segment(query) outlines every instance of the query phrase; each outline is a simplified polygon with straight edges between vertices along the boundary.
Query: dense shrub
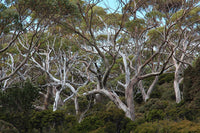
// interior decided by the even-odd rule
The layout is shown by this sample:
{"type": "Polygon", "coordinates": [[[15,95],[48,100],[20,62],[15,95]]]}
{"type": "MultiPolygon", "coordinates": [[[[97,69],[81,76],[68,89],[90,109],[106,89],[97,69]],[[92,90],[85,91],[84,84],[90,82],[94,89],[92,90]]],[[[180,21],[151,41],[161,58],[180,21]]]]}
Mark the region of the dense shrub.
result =
{"type": "Polygon", "coordinates": [[[35,112],[33,113],[31,118],[30,121],[31,125],[31,129],[36,129],[40,131],[41,132],[45,131],[49,131],[49,132],[54,129],[55,129],[55,132],[61,132],[61,130],[67,131],[74,126],[77,122],[76,118],[74,116],[68,115],[65,114],[65,111],[56,111],[54,112],[50,110],[44,110],[46,111],[35,112]]]}
{"type": "Polygon", "coordinates": [[[107,111],[102,112],[98,112],[92,115],[87,117],[79,124],[72,130],[70,131],[76,133],[86,133],[90,132],[91,133],[93,132],[98,133],[96,132],[103,133],[128,133],[132,130],[134,126],[133,127],[133,122],[129,119],[125,117],[124,112],[118,109],[114,108],[111,109],[107,111]]]}
{"type": "Polygon", "coordinates": [[[146,121],[150,122],[159,120],[163,120],[165,116],[165,112],[164,114],[163,110],[160,110],[154,109],[145,114],[146,121]]]}
{"type": "Polygon", "coordinates": [[[2,120],[0,120],[0,132],[3,133],[19,133],[19,131],[10,123],[6,122],[2,120]]]}
{"type": "Polygon", "coordinates": [[[169,107],[166,111],[166,118],[169,119],[177,121],[177,120],[181,120],[185,119],[190,120],[194,120],[195,118],[195,114],[194,110],[188,108],[184,106],[179,107],[173,106],[175,107],[169,107]]]}
{"type": "Polygon", "coordinates": [[[198,59],[197,59],[193,67],[189,67],[185,70],[184,74],[183,91],[183,96],[187,106],[187,108],[193,112],[193,117],[196,117],[200,115],[200,58],[198,59]]]}
{"type": "MultiPolygon", "coordinates": [[[[200,57],[196,62],[194,66],[193,67],[189,67],[185,70],[184,75],[183,89],[184,93],[184,98],[187,102],[188,101],[198,100],[199,95],[200,97],[200,57]],[[195,98],[196,98],[197,98],[196,100],[195,98]]],[[[196,108],[199,108],[200,108],[200,106],[198,107],[198,104],[196,108]]]]}
{"type": "Polygon", "coordinates": [[[159,76],[159,79],[158,84],[161,85],[164,83],[167,83],[165,82],[170,83],[172,80],[173,82],[174,77],[174,73],[163,73],[163,74],[159,76]]]}
{"type": "Polygon", "coordinates": [[[36,99],[39,93],[38,94],[38,89],[35,87],[29,82],[25,82],[23,83],[19,83],[14,85],[10,88],[9,88],[4,91],[0,90],[0,99],[1,111],[3,111],[4,114],[6,112],[4,111],[15,112],[26,112],[32,109],[33,109],[33,103],[36,99]]]}
{"type": "Polygon", "coordinates": [[[20,131],[18,132],[24,133],[28,132],[28,131],[30,128],[30,124],[29,122],[30,118],[28,114],[23,112],[17,112],[15,113],[4,113],[6,114],[1,113],[0,115],[0,119],[9,123],[10,123],[20,131]]]}
{"type": "Polygon", "coordinates": [[[200,132],[200,125],[198,122],[197,124],[193,122],[186,120],[185,120],[178,122],[171,121],[165,120],[162,121],[150,123],[144,123],[140,125],[138,125],[134,131],[134,133],[196,133],[200,132]]]}

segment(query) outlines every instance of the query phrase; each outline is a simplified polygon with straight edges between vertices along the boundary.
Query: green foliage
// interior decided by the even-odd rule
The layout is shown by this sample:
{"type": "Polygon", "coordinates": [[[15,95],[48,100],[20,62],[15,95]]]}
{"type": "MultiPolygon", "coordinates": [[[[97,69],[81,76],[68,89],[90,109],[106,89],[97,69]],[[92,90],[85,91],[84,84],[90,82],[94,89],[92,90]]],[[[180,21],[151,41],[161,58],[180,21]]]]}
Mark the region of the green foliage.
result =
{"type": "Polygon", "coordinates": [[[185,70],[184,75],[183,87],[184,99],[187,101],[191,102],[190,106],[193,108],[200,109],[200,103],[199,105],[200,101],[199,97],[200,95],[200,77],[199,79],[200,73],[200,59],[198,59],[195,64],[194,67],[189,67],[185,70]]]}
{"type": "Polygon", "coordinates": [[[129,31],[134,32],[135,32],[136,28],[138,32],[141,32],[145,27],[145,20],[143,19],[138,19],[140,18],[136,19],[135,19],[131,21],[127,22],[125,26],[126,26],[126,29],[127,27],[129,31]]]}
{"type": "Polygon", "coordinates": [[[142,113],[147,112],[150,110],[165,110],[165,108],[167,108],[169,104],[168,101],[164,100],[160,100],[157,98],[152,98],[150,99],[143,105],[139,107],[139,111],[142,113]]]}
{"type": "MultiPolygon", "coordinates": [[[[0,114],[0,119],[4,120],[6,124],[8,122],[12,124],[7,124],[2,127],[6,128],[4,127],[10,127],[5,129],[11,129],[11,126],[13,130],[15,129],[17,132],[17,129],[21,132],[22,133],[26,133],[31,132],[29,133],[36,132],[54,132],[52,133],[61,132],[67,132],[73,128],[73,126],[77,124],[77,120],[76,120],[75,116],[68,115],[64,112],[66,111],[58,111],[54,112],[49,110],[46,110],[42,111],[38,111],[30,112],[29,114],[21,113],[0,114]],[[14,127],[18,128],[16,129],[14,128],[14,127]]],[[[1,120],[0,122],[1,124],[1,120]]]]}
{"type": "Polygon", "coordinates": [[[198,123],[194,123],[190,121],[186,120],[185,120],[178,122],[171,121],[165,120],[162,121],[150,123],[144,123],[138,126],[137,127],[135,131],[134,129],[134,133],[170,133],[168,132],[173,133],[195,133],[200,132],[200,124],[198,123]]]}
{"type": "Polygon", "coordinates": [[[54,112],[49,110],[44,110],[46,111],[36,112],[33,113],[31,118],[30,121],[32,128],[33,129],[38,129],[43,130],[44,128],[52,130],[54,127],[56,130],[56,132],[58,132],[60,131],[59,127],[64,126],[62,127],[66,130],[69,130],[69,128],[72,128],[75,123],[76,125],[76,121],[77,122],[75,117],[74,116],[66,115],[64,111],[58,111],[54,112]]]}
{"type": "Polygon", "coordinates": [[[10,32],[11,30],[15,29],[19,29],[21,25],[19,22],[19,15],[16,11],[16,9],[9,7],[5,6],[4,4],[0,3],[0,27],[1,31],[0,32],[0,36],[3,32],[5,34],[10,32]]]}
{"type": "Polygon", "coordinates": [[[156,133],[157,132],[156,127],[156,126],[150,123],[144,123],[144,124],[137,126],[137,127],[134,131],[134,133],[156,133]]]}
{"type": "Polygon", "coordinates": [[[139,93],[135,92],[134,95],[135,95],[134,100],[136,103],[140,104],[144,101],[141,93],[139,93]]]}
{"type": "Polygon", "coordinates": [[[146,15],[147,18],[150,18],[155,19],[156,18],[160,20],[164,17],[166,16],[162,13],[158,11],[151,11],[152,12],[148,12],[146,15]]]}
{"type": "Polygon", "coordinates": [[[193,22],[200,19],[199,12],[200,14],[200,7],[196,7],[194,8],[188,13],[187,17],[187,21],[192,22],[193,22]]]}
{"type": "Polygon", "coordinates": [[[149,30],[147,36],[148,34],[149,38],[148,42],[151,42],[149,43],[154,42],[160,42],[162,39],[162,35],[164,31],[164,27],[160,27],[153,29],[149,30]]]}
{"type": "Polygon", "coordinates": [[[76,132],[80,132],[84,133],[88,132],[92,133],[96,132],[101,133],[99,132],[103,133],[118,132],[126,133],[130,132],[133,127],[133,124],[130,119],[126,118],[124,115],[123,111],[120,110],[115,108],[116,109],[112,108],[111,110],[106,111],[98,112],[88,117],[87,117],[71,131],[76,132]]]}
{"type": "Polygon", "coordinates": [[[146,121],[151,122],[149,121],[163,120],[165,115],[163,111],[158,109],[154,109],[145,114],[146,121]]]}
{"type": "Polygon", "coordinates": [[[94,82],[90,82],[90,83],[86,85],[81,87],[79,90],[79,94],[84,94],[82,93],[89,91],[87,90],[91,90],[96,87],[96,83],[94,82]]]}
{"type": "Polygon", "coordinates": [[[61,15],[66,16],[70,14],[74,14],[77,9],[76,9],[77,7],[68,0],[58,0],[60,1],[52,0],[43,1],[37,0],[33,0],[35,1],[29,0],[25,0],[27,1],[21,0],[20,3],[20,4],[25,5],[32,10],[38,15],[41,17],[48,17],[46,16],[51,17],[49,16],[58,14],[61,15]]]}
{"type": "Polygon", "coordinates": [[[11,112],[24,112],[28,111],[33,108],[33,103],[36,99],[37,98],[39,93],[38,94],[38,89],[35,87],[29,82],[24,82],[26,83],[16,84],[12,86],[13,87],[7,89],[4,91],[1,90],[0,93],[0,105],[2,105],[3,110],[9,110],[11,112]]]}
{"type": "Polygon", "coordinates": [[[160,98],[162,95],[161,89],[160,91],[159,88],[156,86],[155,86],[151,94],[150,93],[150,98],[160,98]]]}
{"type": "Polygon", "coordinates": [[[181,18],[184,14],[184,10],[182,10],[184,9],[180,10],[175,13],[171,16],[171,21],[175,22],[176,21],[181,18]]]}
{"type": "Polygon", "coordinates": [[[19,133],[17,129],[11,124],[2,120],[0,120],[0,132],[3,133],[19,133]]]}
{"type": "Polygon", "coordinates": [[[160,74],[158,84],[161,85],[162,85],[162,84],[167,82],[168,83],[172,81],[173,81],[174,77],[174,73],[165,73],[161,75],[160,74]]]}
{"type": "Polygon", "coordinates": [[[25,133],[29,131],[30,127],[30,121],[29,123],[30,118],[28,113],[20,112],[5,113],[7,112],[3,113],[0,113],[0,119],[6,122],[10,123],[21,133],[25,133]]]}
{"type": "Polygon", "coordinates": [[[109,13],[111,14],[106,14],[104,18],[105,18],[105,21],[110,27],[114,26],[115,27],[119,26],[121,24],[121,20],[122,14],[116,13],[109,13]]]}
{"type": "Polygon", "coordinates": [[[159,88],[162,93],[161,99],[166,100],[164,99],[168,99],[170,101],[175,101],[176,98],[175,98],[173,85],[169,85],[169,83],[166,83],[162,85],[163,86],[159,88]]]}

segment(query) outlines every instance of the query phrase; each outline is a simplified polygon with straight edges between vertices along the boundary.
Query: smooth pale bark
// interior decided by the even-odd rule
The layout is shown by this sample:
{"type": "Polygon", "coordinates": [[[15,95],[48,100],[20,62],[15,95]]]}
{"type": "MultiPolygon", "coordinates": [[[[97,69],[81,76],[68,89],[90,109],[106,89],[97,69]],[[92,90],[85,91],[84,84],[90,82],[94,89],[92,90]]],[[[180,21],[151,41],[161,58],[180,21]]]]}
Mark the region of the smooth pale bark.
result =
{"type": "Polygon", "coordinates": [[[56,111],[58,107],[58,105],[60,98],[60,93],[61,91],[60,90],[56,92],[55,100],[54,103],[53,107],[53,111],[56,111]]]}
{"type": "MultiPolygon", "coordinates": [[[[131,101],[131,99],[129,103],[131,106],[131,107],[129,107],[125,104],[123,103],[119,97],[114,91],[112,92],[105,89],[94,89],[94,90],[83,93],[83,95],[88,95],[95,94],[99,93],[104,95],[108,97],[111,101],[113,101],[118,108],[123,110],[125,113],[126,117],[127,117],[134,121],[135,116],[134,115],[134,111],[130,109],[132,109],[133,106],[134,109],[134,104],[131,104],[132,101],[133,102],[133,100],[131,101]]],[[[130,98],[132,97],[130,96],[129,96],[130,98]]],[[[130,91],[131,93],[131,88],[130,91]]]]}
{"type": "Polygon", "coordinates": [[[131,80],[131,82],[130,82],[125,90],[126,102],[130,113],[129,116],[130,114],[130,118],[133,122],[135,119],[135,112],[134,103],[133,94],[133,90],[135,87],[135,86],[139,80],[137,77],[133,77],[131,80]]]}
{"type": "Polygon", "coordinates": [[[174,87],[176,99],[176,103],[180,103],[181,101],[181,93],[179,88],[179,84],[177,80],[174,80],[174,87]]]}
{"type": "Polygon", "coordinates": [[[74,97],[75,110],[77,116],[79,113],[79,107],[77,95],[74,97]]]}
{"type": "MultiPolygon", "coordinates": [[[[179,74],[181,63],[178,63],[174,57],[173,56],[174,67],[175,65],[174,79],[174,88],[176,100],[176,103],[180,103],[182,99],[181,98],[181,94],[179,84],[180,83],[179,74]]],[[[182,57],[181,59],[183,59],[182,57]]],[[[182,56],[183,58],[183,55],[182,56]]]]}
{"type": "Polygon", "coordinates": [[[158,81],[158,80],[159,79],[157,75],[154,80],[150,86],[147,91],[147,94],[143,86],[142,81],[140,81],[138,82],[138,86],[142,94],[143,99],[145,102],[149,99],[151,94],[153,90],[153,89],[158,81]]]}
{"type": "Polygon", "coordinates": [[[128,110],[126,112],[126,116],[129,117],[133,122],[135,119],[135,113],[134,115],[135,111],[134,107],[133,94],[133,89],[131,85],[127,87],[126,96],[126,100],[128,108],[128,110]]]}

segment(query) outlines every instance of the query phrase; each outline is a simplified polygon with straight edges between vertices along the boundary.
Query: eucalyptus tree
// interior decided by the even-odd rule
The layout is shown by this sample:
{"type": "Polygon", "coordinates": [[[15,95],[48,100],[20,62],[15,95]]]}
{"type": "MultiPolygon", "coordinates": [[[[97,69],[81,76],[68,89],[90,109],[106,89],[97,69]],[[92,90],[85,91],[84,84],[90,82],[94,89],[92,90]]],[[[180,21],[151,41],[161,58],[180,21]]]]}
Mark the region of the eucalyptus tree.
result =
{"type": "MultiPolygon", "coordinates": [[[[177,47],[174,47],[172,39],[174,30],[179,21],[186,17],[190,10],[196,3],[191,4],[190,1],[169,1],[171,2],[165,1],[159,4],[160,1],[126,1],[128,2],[119,1],[119,6],[122,10],[119,14],[116,9],[114,12],[107,12],[105,9],[96,5],[101,1],[86,1],[86,2],[79,0],[70,1],[65,0],[57,1],[52,0],[48,1],[41,1],[38,0],[33,3],[32,1],[27,1],[28,8],[30,8],[38,18],[44,18],[52,26],[58,25],[71,43],[63,43],[63,46],[70,46],[70,44],[76,45],[79,51],[73,52],[72,48],[65,51],[61,49],[55,50],[54,46],[55,42],[46,43],[46,46],[36,53],[31,59],[34,64],[39,68],[46,73],[50,77],[50,81],[61,85],[61,89],[57,89],[55,99],[55,109],[61,93],[66,87],[70,88],[71,94],[67,99],[74,96],[85,95],[101,94],[105,95],[116,104],[116,106],[124,111],[127,117],[133,120],[135,119],[134,104],[134,92],[138,86],[142,93],[144,101],[148,99],[150,94],[158,79],[158,76],[167,70],[172,66],[170,58],[172,58],[177,47]],[[155,77],[154,81],[148,86],[148,91],[146,92],[143,84],[148,77],[155,77]],[[118,85],[119,84],[124,88],[125,102],[122,101],[118,92],[117,91],[118,85]],[[124,81],[116,79],[115,76],[121,75],[113,73],[114,68],[124,73],[122,80],[124,81]],[[172,16],[182,9],[184,9],[184,12],[180,14],[172,21],[172,16]],[[114,80],[118,80],[118,84],[108,85],[114,80]],[[72,81],[76,82],[76,80],[72,80],[74,75],[77,80],[77,84],[75,86],[72,81]],[[91,84],[93,84],[92,88],[88,89],[87,81],[91,84]],[[80,86],[83,86],[80,88],[85,88],[83,92],[79,92],[80,86]],[[119,66],[115,67],[116,62],[121,62],[119,66]],[[176,3],[174,7],[174,2],[176,3]],[[77,77],[82,77],[81,79],[77,77]]],[[[61,45],[61,40],[59,40],[61,45]]]]}
{"type": "MultiPolygon", "coordinates": [[[[115,62],[121,44],[116,41],[120,39],[120,33],[124,25],[126,18],[126,13],[121,14],[113,13],[107,13],[106,10],[101,7],[96,6],[97,3],[90,1],[87,2],[77,1],[76,5],[78,9],[78,16],[73,16],[66,18],[62,18],[63,21],[57,20],[56,16],[51,18],[58,24],[62,26],[63,29],[72,31],[74,36],[73,38],[78,46],[81,50],[91,54],[91,60],[86,60],[83,62],[86,66],[90,72],[90,82],[96,84],[96,87],[91,90],[92,91],[87,90],[82,94],[84,95],[101,94],[105,95],[110,98],[110,100],[114,102],[117,106],[117,107],[121,109],[125,112],[127,117],[134,119],[132,113],[131,115],[132,110],[127,108],[129,107],[120,100],[119,96],[112,90],[107,87],[107,82],[110,77],[110,73],[115,62]]],[[[123,11],[126,12],[126,10],[123,11]]]]}
{"type": "MultiPolygon", "coordinates": [[[[193,6],[188,12],[186,16],[180,21],[176,25],[173,31],[172,36],[170,40],[176,49],[173,55],[173,63],[175,68],[174,77],[174,88],[175,92],[176,100],[177,103],[181,102],[182,98],[180,88],[180,84],[183,80],[183,73],[187,66],[189,65],[191,66],[194,59],[198,56],[199,50],[199,34],[198,27],[200,22],[200,18],[198,14],[200,13],[200,8],[198,7],[193,6]]],[[[172,16],[171,19],[174,20],[181,14],[183,14],[183,12],[187,12],[183,9],[179,11],[172,16]]]]}
{"type": "MultiPolygon", "coordinates": [[[[83,95],[95,94],[100,93],[107,96],[120,108],[126,113],[126,116],[134,120],[134,112],[133,89],[137,86],[138,82],[143,95],[144,95],[144,99],[148,99],[149,93],[145,93],[142,83],[144,79],[155,75],[155,79],[150,88],[150,93],[158,78],[157,76],[164,72],[169,67],[168,63],[175,49],[171,46],[171,42],[169,40],[173,28],[181,18],[185,17],[185,13],[178,17],[175,21],[171,21],[168,17],[162,17],[170,11],[171,14],[175,13],[170,10],[161,10],[164,8],[157,8],[157,5],[149,1],[130,1],[126,3],[122,1],[119,3],[124,6],[121,14],[115,13],[107,13],[106,10],[100,7],[96,6],[99,1],[89,1],[85,2],[81,1],[76,1],[75,5],[77,13],[74,16],[69,14],[66,16],[62,14],[62,10],[56,14],[49,14],[49,19],[54,22],[60,25],[63,29],[72,31],[77,44],[80,49],[93,55],[96,59],[84,62],[86,66],[90,71],[94,78],[92,82],[96,82],[97,87],[90,91],[86,91],[83,95]],[[126,84],[120,83],[124,87],[126,103],[123,103],[120,99],[117,93],[113,90],[108,88],[108,81],[111,77],[111,71],[119,55],[123,58],[125,73],[126,84]],[[154,34],[152,30],[156,31],[160,30],[158,33],[160,37],[156,40],[151,38],[148,34],[154,34]],[[123,39],[121,42],[122,35],[126,36],[129,39],[125,45],[123,39]],[[128,59],[129,65],[127,62],[128,59]]],[[[176,7],[182,8],[180,3],[176,7]]],[[[38,15],[45,15],[38,11],[38,15]]],[[[167,6],[170,6],[168,2],[167,6]]]]}
{"type": "MultiPolygon", "coordinates": [[[[177,51],[179,46],[174,44],[174,38],[178,40],[175,33],[178,24],[182,27],[186,26],[184,23],[185,19],[182,18],[186,18],[194,8],[196,12],[193,14],[197,14],[197,8],[199,3],[198,1],[194,2],[188,1],[161,1],[146,1],[145,2],[137,1],[133,2],[128,13],[131,19],[126,23],[127,31],[126,31],[132,39],[133,45],[128,45],[130,49],[123,49],[120,54],[123,58],[124,64],[124,68],[127,74],[125,75],[126,79],[125,84],[119,83],[126,88],[126,87],[130,81],[130,77],[131,73],[135,75],[139,80],[138,82],[138,86],[142,94],[144,101],[148,99],[151,93],[153,88],[158,80],[158,76],[164,72],[172,66],[171,57],[175,57],[175,51],[177,51]],[[151,76],[156,76],[152,83],[148,88],[148,86],[144,87],[144,78],[151,76]],[[132,12],[133,9],[138,7],[141,6],[138,10],[138,12],[132,12]],[[143,89],[146,88],[147,92],[143,89]]],[[[188,42],[187,38],[183,38],[183,36],[180,36],[180,39],[186,39],[188,42]]],[[[180,48],[178,53],[182,53],[181,48],[180,48]]],[[[194,24],[197,24],[198,20],[197,18],[194,24]]]]}
{"type": "MultiPolygon", "coordinates": [[[[42,19],[38,20],[33,16],[33,12],[27,8],[25,4],[21,1],[16,1],[12,0],[14,1],[6,1],[0,5],[1,11],[1,34],[0,32],[1,41],[0,45],[1,49],[0,48],[1,61],[0,82],[2,83],[2,87],[5,88],[14,81],[17,77],[21,77],[22,79],[23,75],[22,72],[24,68],[23,68],[27,61],[29,57],[33,54],[35,50],[34,48],[39,45],[38,41],[40,40],[40,36],[44,31],[46,27],[46,23],[42,19]],[[20,56],[18,49],[17,51],[17,46],[19,42],[18,38],[25,35],[26,33],[28,39],[26,43],[27,44],[29,44],[29,47],[23,51],[23,55],[26,55],[24,56],[20,56]]],[[[20,48],[23,49],[23,47],[20,48]]]]}
{"type": "MultiPolygon", "coordinates": [[[[78,114],[79,106],[78,108],[77,93],[81,86],[86,84],[88,80],[87,71],[84,66],[86,66],[81,63],[82,59],[88,58],[86,54],[82,54],[77,51],[79,51],[70,39],[71,38],[70,33],[67,35],[62,35],[62,33],[56,34],[56,28],[51,28],[43,34],[42,38],[39,43],[40,43],[40,47],[37,47],[35,53],[30,57],[29,62],[25,65],[30,66],[30,69],[27,69],[26,75],[23,76],[32,80],[31,81],[41,87],[40,95],[42,96],[44,100],[41,104],[35,105],[36,108],[42,110],[47,109],[51,98],[55,99],[54,100],[53,111],[57,110],[59,105],[61,105],[70,99],[73,99],[75,103],[76,114],[78,114]],[[60,99],[62,94],[65,99],[60,99]],[[54,35],[51,34],[54,29],[54,35]]],[[[19,38],[20,45],[27,49],[29,48],[25,46],[26,42],[24,38],[19,38]]],[[[22,53],[19,48],[17,49],[22,53]]],[[[24,56],[26,55],[21,55],[24,56]]]]}
{"type": "MultiPolygon", "coordinates": [[[[158,26],[157,29],[152,29],[148,34],[149,37],[151,42],[159,42],[163,38],[161,33],[165,33],[162,31],[166,30],[165,26],[166,27],[168,28],[170,23],[173,24],[168,34],[168,39],[167,41],[169,42],[170,46],[174,51],[172,58],[169,63],[175,67],[170,70],[170,71],[174,73],[174,87],[176,99],[177,104],[181,101],[181,93],[179,85],[182,82],[183,78],[183,72],[186,67],[191,64],[198,50],[199,43],[198,42],[199,34],[196,29],[198,26],[199,22],[199,18],[197,14],[199,13],[199,2],[197,1],[167,1],[166,4],[167,11],[164,7],[165,10],[158,8],[159,14],[163,15],[162,16],[162,20],[159,20],[164,23],[164,28],[163,25],[158,26]],[[171,4],[169,3],[174,3],[172,2],[178,2],[175,4],[171,4]],[[173,9],[168,7],[173,6],[173,9]]],[[[157,6],[154,7],[157,8],[157,6]]],[[[155,16],[155,11],[154,14],[155,16]]]]}

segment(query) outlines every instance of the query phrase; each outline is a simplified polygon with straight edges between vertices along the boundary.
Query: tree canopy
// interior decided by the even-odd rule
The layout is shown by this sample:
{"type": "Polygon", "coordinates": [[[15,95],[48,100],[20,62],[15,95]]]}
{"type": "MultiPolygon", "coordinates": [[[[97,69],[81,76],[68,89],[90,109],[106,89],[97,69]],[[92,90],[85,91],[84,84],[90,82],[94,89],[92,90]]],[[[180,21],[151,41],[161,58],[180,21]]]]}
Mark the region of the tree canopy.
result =
{"type": "MultiPolygon", "coordinates": [[[[199,28],[200,20],[200,4],[198,0],[142,0],[116,1],[118,8],[112,12],[107,8],[99,6],[102,1],[98,0],[89,0],[85,1],[81,0],[6,0],[0,3],[0,86],[2,91],[1,96],[4,101],[16,103],[11,106],[19,110],[28,110],[33,108],[36,110],[46,110],[50,109],[54,111],[74,106],[74,111],[69,112],[76,116],[79,122],[83,121],[90,122],[90,120],[84,120],[91,107],[106,102],[109,107],[114,103],[117,108],[122,110],[122,114],[134,122],[137,118],[138,112],[137,104],[140,103],[148,104],[152,97],[164,95],[168,90],[163,92],[159,92],[158,85],[161,85],[164,81],[171,82],[174,93],[174,100],[178,105],[182,102],[191,100],[194,92],[187,90],[197,86],[189,84],[194,80],[187,80],[187,86],[182,85],[190,75],[184,75],[185,70],[193,66],[193,64],[199,56],[200,32],[199,28]],[[19,87],[14,85],[27,82],[31,83],[19,87]],[[72,101],[73,104],[69,105],[68,101],[72,101]],[[7,94],[12,98],[8,100],[7,94]],[[10,87],[16,91],[10,91],[10,87]],[[184,95],[190,95],[189,99],[184,95]],[[23,97],[28,100],[23,101],[23,97]]],[[[163,113],[162,110],[153,110],[145,114],[148,122],[158,115],[159,119],[164,119],[163,113]]],[[[0,102],[0,106],[7,108],[6,104],[0,102]]],[[[126,124],[119,123],[120,125],[127,126],[126,124]]],[[[196,70],[190,69],[196,73],[196,70]]],[[[74,128],[78,131],[78,127],[74,128]]]]}

